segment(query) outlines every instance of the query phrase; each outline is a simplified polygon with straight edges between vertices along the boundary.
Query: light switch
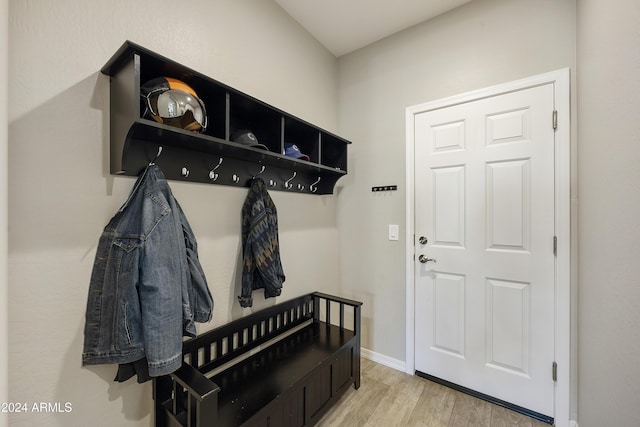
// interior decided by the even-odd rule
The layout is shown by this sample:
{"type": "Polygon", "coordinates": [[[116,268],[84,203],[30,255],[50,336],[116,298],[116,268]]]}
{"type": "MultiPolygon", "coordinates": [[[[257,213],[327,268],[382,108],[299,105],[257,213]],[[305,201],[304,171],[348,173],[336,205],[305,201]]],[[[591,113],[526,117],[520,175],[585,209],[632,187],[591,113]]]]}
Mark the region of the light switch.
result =
{"type": "Polygon", "coordinates": [[[396,241],[399,240],[399,226],[396,224],[389,224],[388,235],[388,240],[392,241],[396,241]]]}

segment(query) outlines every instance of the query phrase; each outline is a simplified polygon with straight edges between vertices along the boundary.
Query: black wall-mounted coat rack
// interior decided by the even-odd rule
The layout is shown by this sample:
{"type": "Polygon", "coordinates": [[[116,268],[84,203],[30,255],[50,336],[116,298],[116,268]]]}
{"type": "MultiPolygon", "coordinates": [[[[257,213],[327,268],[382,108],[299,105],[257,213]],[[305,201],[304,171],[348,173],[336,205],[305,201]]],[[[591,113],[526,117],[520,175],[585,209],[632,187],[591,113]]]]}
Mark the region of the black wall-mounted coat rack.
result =
{"type": "Polygon", "coordinates": [[[252,178],[258,176],[263,179],[270,189],[313,194],[332,194],[338,179],[347,174],[347,147],[351,142],[315,126],[131,42],[126,41],[102,69],[103,73],[110,76],[110,137],[111,173],[137,176],[152,160],[161,167],[167,179],[246,187],[252,178]],[[184,81],[196,91],[206,106],[209,124],[205,133],[195,133],[143,118],[141,114],[140,95],[140,84],[157,77],[171,77],[184,81]],[[238,129],[250,129],[268,150],[238,144],[230,140],[230,136],[238,129]],[[285,143],[297,144],[301,152],[309,156],[309,161],[283,155],[285,143]]]}

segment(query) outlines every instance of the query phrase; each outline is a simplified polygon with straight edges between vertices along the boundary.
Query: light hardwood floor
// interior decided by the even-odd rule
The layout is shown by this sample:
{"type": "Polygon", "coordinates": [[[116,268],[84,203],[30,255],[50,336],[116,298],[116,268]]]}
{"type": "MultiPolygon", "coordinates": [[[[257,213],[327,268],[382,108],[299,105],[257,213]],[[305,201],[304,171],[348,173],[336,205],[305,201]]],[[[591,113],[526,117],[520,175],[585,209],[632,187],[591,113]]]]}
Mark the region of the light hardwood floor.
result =
{"type": "Polygon", "coordinates": [[[498,427],[516,426],[521,427],[549,427],[549,425],[459,392],[419,377],[409,375],[363,358],[361,370],[361,387],[356,391],[352,386],[342,398],[317,424],[321,427],[347,426],[352,427],[388,427],[392,426],[439,427],[443,426],[452,427],[467,426],[498,427]]]}

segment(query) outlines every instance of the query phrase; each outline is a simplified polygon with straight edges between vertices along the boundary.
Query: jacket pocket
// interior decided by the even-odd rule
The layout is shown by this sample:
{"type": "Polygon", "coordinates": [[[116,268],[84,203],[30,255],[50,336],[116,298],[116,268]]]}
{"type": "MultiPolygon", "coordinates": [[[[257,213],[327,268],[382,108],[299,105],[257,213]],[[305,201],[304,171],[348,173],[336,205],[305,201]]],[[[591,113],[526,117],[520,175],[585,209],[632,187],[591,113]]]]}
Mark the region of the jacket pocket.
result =
{"type": "Polygon", "coordinates": [[[140,307],[137,285],[139,281],[140,247],[142,243],[140,238],[132,238],[120,237],[113,240],[112,256],[115,262],[113,281],[115,285],[114,314],[112,321],[113,336],[112,341],[116,349],[125,352],[135,347],[142,347],[142,337],[140,307]]]}
{"type": "MultiPolygon", "coordinates": [[[[123,285],[123,280],[130,281],[131,274],[138,265],[139,263],[139,249],[142,243],[140,238],[121,238],[123,237],[114,239],[113,243],[115,253],[113,254],[116,262],[115,269],[117,276],[117,282],[119,285],[123,285]]],[[[134,277],[135,280],[138,277],[134,277]]]]}
{"type": "Polygon", "coordinates": [[[125,339],[128,346],[135,347],[142,347],[143,345],[141,319],[138,301],[123,301],[122,310],[123,315],[121,320],[122,326],[122,338],[125,339]]]}

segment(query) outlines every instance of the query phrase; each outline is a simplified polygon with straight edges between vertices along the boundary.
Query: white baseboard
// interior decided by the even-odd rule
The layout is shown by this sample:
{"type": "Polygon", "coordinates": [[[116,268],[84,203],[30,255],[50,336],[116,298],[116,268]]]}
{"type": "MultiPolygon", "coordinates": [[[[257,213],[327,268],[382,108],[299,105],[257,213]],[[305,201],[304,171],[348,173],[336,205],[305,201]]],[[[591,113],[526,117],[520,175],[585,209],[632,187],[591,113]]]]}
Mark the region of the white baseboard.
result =
{"type": "Polygon", "coordinates": [[[578,427],[578,422],[574,420],[570,420],[569,423],[569,427],[578,427]]]}
{"type": "Polygon", "coordinates": [[[361,356],[369,360],[406,373],[405,362],[391,357],[374,352],[365,348],[361,348],[361,356]]]}

